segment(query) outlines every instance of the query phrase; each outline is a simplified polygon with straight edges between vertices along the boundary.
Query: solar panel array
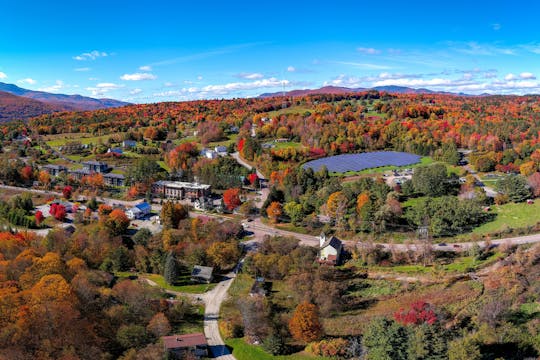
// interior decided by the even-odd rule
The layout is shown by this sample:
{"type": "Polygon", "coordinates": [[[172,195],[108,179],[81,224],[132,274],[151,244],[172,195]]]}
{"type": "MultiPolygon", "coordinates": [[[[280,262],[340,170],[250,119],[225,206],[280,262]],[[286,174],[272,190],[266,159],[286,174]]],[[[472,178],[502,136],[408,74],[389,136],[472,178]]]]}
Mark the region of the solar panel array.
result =
{"type": "Polygon", "coordinates": [[[342,173],[349,171],[360,171],[366,169],[384,166],[404,166],[414,164],[419,162],[421,157],[417,155],[403,152],[385,151],[380,151],[378,152],[373,152],[354,154],[346,154],[334,156],[313,160],[308,162],[303,165],[304,168],[311,168],[315,171],[318,171],[322,166],[326,166],[328,171],[342,173]]]}

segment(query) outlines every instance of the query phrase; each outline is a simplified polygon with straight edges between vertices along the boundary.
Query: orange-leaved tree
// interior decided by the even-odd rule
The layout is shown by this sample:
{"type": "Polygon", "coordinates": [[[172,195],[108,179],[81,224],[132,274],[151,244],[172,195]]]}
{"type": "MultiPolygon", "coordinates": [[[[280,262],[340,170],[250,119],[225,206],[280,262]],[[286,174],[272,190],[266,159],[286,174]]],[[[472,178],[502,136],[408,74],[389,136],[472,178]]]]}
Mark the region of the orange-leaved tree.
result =
{"type": "Polygon", "coordinates": [[[240,189],[238,188],[232,188],[234,189],[229,189],[224,192],[223,195],[223,201],[228,210],[232,210],[239,206],[241,203],[240,196],[239,198],[240,189]]]}
{"type": "Polygon", "coordinates": [[[277,223],[279,218],[282,214],[282,207],[280,203],[275,201],[268,206],[268,207],[266,211],[268,216],[272,221],[273,223],[277,223]]]}
{"type": "Polygon", "coordinates": [[[323,334],[322,327],[319,318],[317,306],[306,301],[304,301],[297,306],[289,323],[289,330],[294,339],[306,342],[311,342],[320,339],[323,334]]]}

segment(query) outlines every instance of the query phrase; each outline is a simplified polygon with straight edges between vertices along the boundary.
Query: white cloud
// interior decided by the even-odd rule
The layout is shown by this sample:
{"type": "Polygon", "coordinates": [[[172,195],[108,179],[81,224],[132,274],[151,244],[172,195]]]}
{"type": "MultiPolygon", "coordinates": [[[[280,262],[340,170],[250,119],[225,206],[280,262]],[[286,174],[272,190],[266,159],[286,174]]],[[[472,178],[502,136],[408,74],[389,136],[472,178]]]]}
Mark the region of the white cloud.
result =
{"type": "Polygon", "coordinates": [[[165,87],[170,87],[174,86],[174,83],[170,82],[166,82],[162,85],[165,87]]]}
{"type": "Polygon", "coordinates": [[[141,93],[142,91],[143,90],[139,88],[135,88],[137,89],[134,89],[129,92],[131,95],[135,95],[141,93]]]}
{"type": "Polygon", "coordinates": [[[106,57],[110,55],[105,52],[95,50],[90,52],[89,52],[78,55],[73,57],[74,60],[83,61],[90,60],[94,60],[100,57],[106,57]]]}
{"type": "Polygon", "coordinates": [[[148,65],[144,66],[140,66],[139,69],[139,70],[144,71],[152,71],[152,67],[148,65]]]}
{"type": "Polygon", "coordinates": [[[158,77],[154,75],[149,73],[136,73],[132,74],[125,74],[120,77],[120,79],[128,81],[134,81],[149,80],[153,80],[157,78],[158,77]]]}
{"type": "Polygon", "coordinates": [[[24,79],[18,80],[17,82],[21,84],[28,84],[32,85],[37,83],[37,81],[31,78],[26,78],[24,79]]]}
{"type": "Polygon", "coordinates": [[[90,92],[93,96],[101,96],[111,91],[119,89],[124,87],[124,85],[120,85],[112,83],[99,83],[92,87],[87,87],[86,90],[90,92]]]}
{"type": "Polygon", "coordinates": [[[238,91],[253,91],[268,88],[274,88],[289,87],[293,84],[288,80],[282,80],[272,77],[273,78],[261,79],[249,82],[236,82],[224,84],[209,85],[202,87],[188,87],[177,90],[169,90],[158,92],[153,94],[154,97],[161,97],[186,100],[191,99],[198,99],[222,97],[238,96],[238,91]]]}
{"type": "Polygon", "coordinates": [[[296,68],[292,66],[288,66],[287,69],[288,72],[295,72],[296,70],[296,68]]]}
{"type": "Polygon", "coordinates": [[[337,61],[333,63],[344,65],[347,65],[360,68],[372,70],[387,70],[392,68],[389,66],[377,64],[369,63],[362,63],[343,61],[337,61]]]}
{"type": "Polygon", "coordinates": [[[260,73],[241,73],[234,75],[239,78],[251,80],[260,79],[264,78],[264,75],[260,73]]]}
{"type": "Polygon", "coordinates": [[[75,68],[74,71],[81,72],[86,72],[91,70],[91,68],[87,67],[83,67],[79,68],[75,68]]]}
{"type": "Polygon", "coordinates": [[[492,29],[495,31],[497,31],[501,29],[502,27],[503,26],[499,23],[495,23],[491,25],[492,29]]]}
{"type": "Polygon", "coordinates": [[[49,92],[57,92],[64,88],[65,86],[64,82],[61,80],[56,80],[55,83],[55,85],[50,86],[37,89],[40,91],[49,92]]]}
{"type": "Polygon", "coordinates": [[[508,81],[513,80],[517,78],[516,75],[515,75],[511,73],[508,74],[503,78],[508,81]]]}
{"type": "Polygon", "coordinates": [[[199,75],[198,77],[197,75],[197,80],[201,81],[203,78],[203,77],[199,75]]]}
{"type": "Polygon", "coordinates": [[[206,86],[201,89],[204,92],[208,92],[218,94],[227,94],[232,91],[251,90],[263,88],[269,88],[283,86],[287,86],[291,83],[287,80],[281,80],[272,77],[272,78],[253,81],[254,82],[239,82],[231,83],[220,85],[210,85],[206,86]]]}
{"type": "Polygon", "coordinates": [[[523,73],[519,73],[521,74],[519,75],[521,79],[536,79],[536,76],[530,72],[521,72],[523,73]]]}
{"type": "Polygon", "coordinates": [[[472,55],[483,55],[488,56],[501,55],[516,55],[516,48],[507,48],[489,44],[481,44],[476,42],[460,43],[448,42],[449,46],[453,48],[454,50],[465,54],[472,55]]]}
{"type": "Polygon", "coordinates": [[[0,79],[4,79],[8,77],[4,72],[0,72],[0,79]]]}
{"type": "Polygon", "coordinates": [[[358,50],[357,51],[363,54],[371,55],[380,54],[381,52],[380,50],[373,48],[360,47],[356,49],[358,50]]]}

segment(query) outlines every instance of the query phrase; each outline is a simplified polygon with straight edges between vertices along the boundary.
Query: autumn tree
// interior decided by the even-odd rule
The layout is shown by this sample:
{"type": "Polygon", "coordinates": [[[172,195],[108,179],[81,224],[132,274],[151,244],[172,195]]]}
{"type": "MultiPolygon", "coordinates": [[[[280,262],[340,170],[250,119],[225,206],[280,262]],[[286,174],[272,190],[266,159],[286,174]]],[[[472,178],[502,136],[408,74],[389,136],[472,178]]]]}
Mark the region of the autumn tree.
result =
{"type": "Polygon", "coordinates": [[[39,209],[35,214],[35,222],[37,226],[40,226],[43,220],[44,220],[44,216],[43,214],[39,209]]]}
{"type": "Polygon", "coordinates": [[[240,256],[240,251],[237,244],[230,242],[214,242],[207,250],[207,255],[211,262],[213,264],[221,269],[229,269],[234,267],[237,261],[240,256]]]}
{"type": "Polygon", "coordinates": [[[105,225],[109,230],[112,236],[120,235],[126,232],[130,224],[130,219],[126,216],[125,212],[120,209],[113,209],[107,217],[105,221],[105,225]]]}
{"type": "Polygon", "coordinates": [[[313,304],[306,302],[301,302],[296,308],[289,322],[289,330],[294,339],[305,342],[311,342],[319,339],[323,334],[322,327],[320,321],[317,307],[313,304]]]}
{"type": "Polygon", "coordinates": [[[342,191],[338,191],[330,194],[326,203],[326,209],[327,215],[334,219],[339,226],[341,226],[343,221],[344,216],[347,210],[347,199],[345,195],[344,195],[342,191]]]}
{"type": "Polygon", "coordinates": [[[535,172],[527,178],[528,185],[529,185],[532,192],[535,197],[539,197],[540,195],[540,172],[535,172]]]}
{"type": "Polygon", "coordinates": [[[70,199],[73,191],[73,188],[70,186],[68,185],[64,187],[62,191],[63,197],[67,199],[70,199]]]}
{"type": "Polygon", "coordinates": [[[165,229],[178,228],[180,221],[189,217],[189,213],[183,205],[179,203],[175,203],[171,201],[167,201],[162,205],[162,209],[160,215],[161,222],[165,229]]]}
{"type": "Polygon", "coordinates": [[[240,192],[240,188],[232,188],[234,189],[229,189],[224,191],[223,196],[223,201],[226,207],[230,212],[241,204],[240,195],[239,197],[240,192]]]}
{"type": "Polygon", "coordinates": [[[64,221],[65,217],[66,217],[67,213],[65,206],[61,204],[55,203],[54,203],[50,205],[49,212],[56,220],[60,221],[64,221]]]}
{"type": "Polygon", "coordinates": [[[304,215],[302,205],[294,201],[291,201],[286,203],[283,207],[283,209],[294,225],[298,225],[299,223],[302,219],[304,215]]]}
{"type": "Polygon", "coordinates": [[[267,215],[273,223],[278,223],[279,219],[282,214],[282,207],[280,203],[278,202],[272,202],[268,207],[266,210],[267,215]]]}
{"type": "Polygon", "coordinates": [[[41,185],[47,187],[49,186],[51,182],[51,178],[50,174],[46,171],[45,170],[41,170],[38,175],[38,180],[41,185]]]}
{"type": "Polygon", "coordinates": [[[163,313],[159,312],[154,315],[148,324],[146,328],[148,332],[153,335],[157,339],[170,333],[171,329],[172,329],[168,319],[163,313]]]}

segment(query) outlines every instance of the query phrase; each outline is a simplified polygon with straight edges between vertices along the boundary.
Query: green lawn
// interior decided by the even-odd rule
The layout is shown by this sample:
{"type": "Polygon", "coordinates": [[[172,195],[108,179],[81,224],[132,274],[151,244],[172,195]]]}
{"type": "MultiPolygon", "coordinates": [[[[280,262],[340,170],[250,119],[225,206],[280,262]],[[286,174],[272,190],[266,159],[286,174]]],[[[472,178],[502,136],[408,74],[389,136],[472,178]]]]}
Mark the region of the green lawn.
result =
{"type": "Polygon", "coordinates": [[[370,299],[393,294],[398,293],[402,288],[402,284],[397,281],[384,280],[366,279],[353,279],[349,284],[347,291],[347,296],[361,297],[365,299],[370,299]]]}
{"type": "Polygon", "coordinates": [[[155,274],[145,274],[141,276],[151,280],[157,283],[161,287],[165,289],[181,292],[187,293],[191,293],[195,294],[202,293],[212,290],[217,284],[216,283],[204,284],[191,284],[189,280],[190,275],[182,275],[179,283],[182,285],[170,285],[165,282],[163,276],[155,274]]]}
{"type": "Polygon", "coordinates": [[[510,228],[515,229],[520,228],[524,228],[529,226],[533,226],[540,221],[540,200],[536,200],[533,204],[521,203],[510,203],[502,205],[493,205],[490,211],[497,215],[494,221],[489,222],[482,225],[473,230],[473,233],[480,235],[501,231],[510,228]]]}
{"type": "Polygon", "coordinates": [[[268,118],[272,118],[285,114],[303,114],[307,112],[314,113],[314,109],[311,109],[307,107],[297,106],[292,106],[287,108],[274,111],[268,112],[268,118]]]}
{"type": "Polygon", "coordinates": [[[302,147],[302,145],[300,142],[296,142],[288,141],[286,142],[274,142],[275,146],[276,144],[276,149],[293,148],[297,149],[302,147]]]}
{"type": "MultiPolygon", "coordinates": [[[[105,144],[112,134],[105,135],[99,136],[91,136],[91,134],[79,133],[74,134],[61,134],[63,135],[54,138],[48,137],[52,139],[46,141],[47,144],[52,147],[58,147],[64,145],[70,141],[78,141],[82,144],[97,144],[101,138],[102,143],[105,144]]],[[[117,134],[123,134],[121,133],[114,133],[117,134]]]]}
{"type": "Polygon", "coordinates": [[[115,272],[115,276],[121,279],[129,278],[131,276],[136,276],[149,279],[158,284],[158,286],[164,289],[185,293],[200,294],[213,289],[217,285],[216,283],[204,284],[191,284],[189,280],[190,276],[188,275],[181,275],[181,285],[170,285],[165,282],[163,276],[156,274],[141,274],[129,272],[115,272]]]}
{"type": "Polygon", "coordinates": [[[170,167],[164,162],[166,161],[157,161],[158,164],[164,169],[169,172],[170,171],[170,167]]]}
{"type": "Polygon", "coordinates": [[[250,345],[246,343],[243,339],[230,339],[225,341],[227,345],[233,349],[232,354],[239,360],[254,360],[252,359],[261,360],[323,360],[327,359],[329,360],[332,358],[314,356],[299,353],[295,354],[278,356],[273,356],[264,351],[260,346],[250,345]]]}

